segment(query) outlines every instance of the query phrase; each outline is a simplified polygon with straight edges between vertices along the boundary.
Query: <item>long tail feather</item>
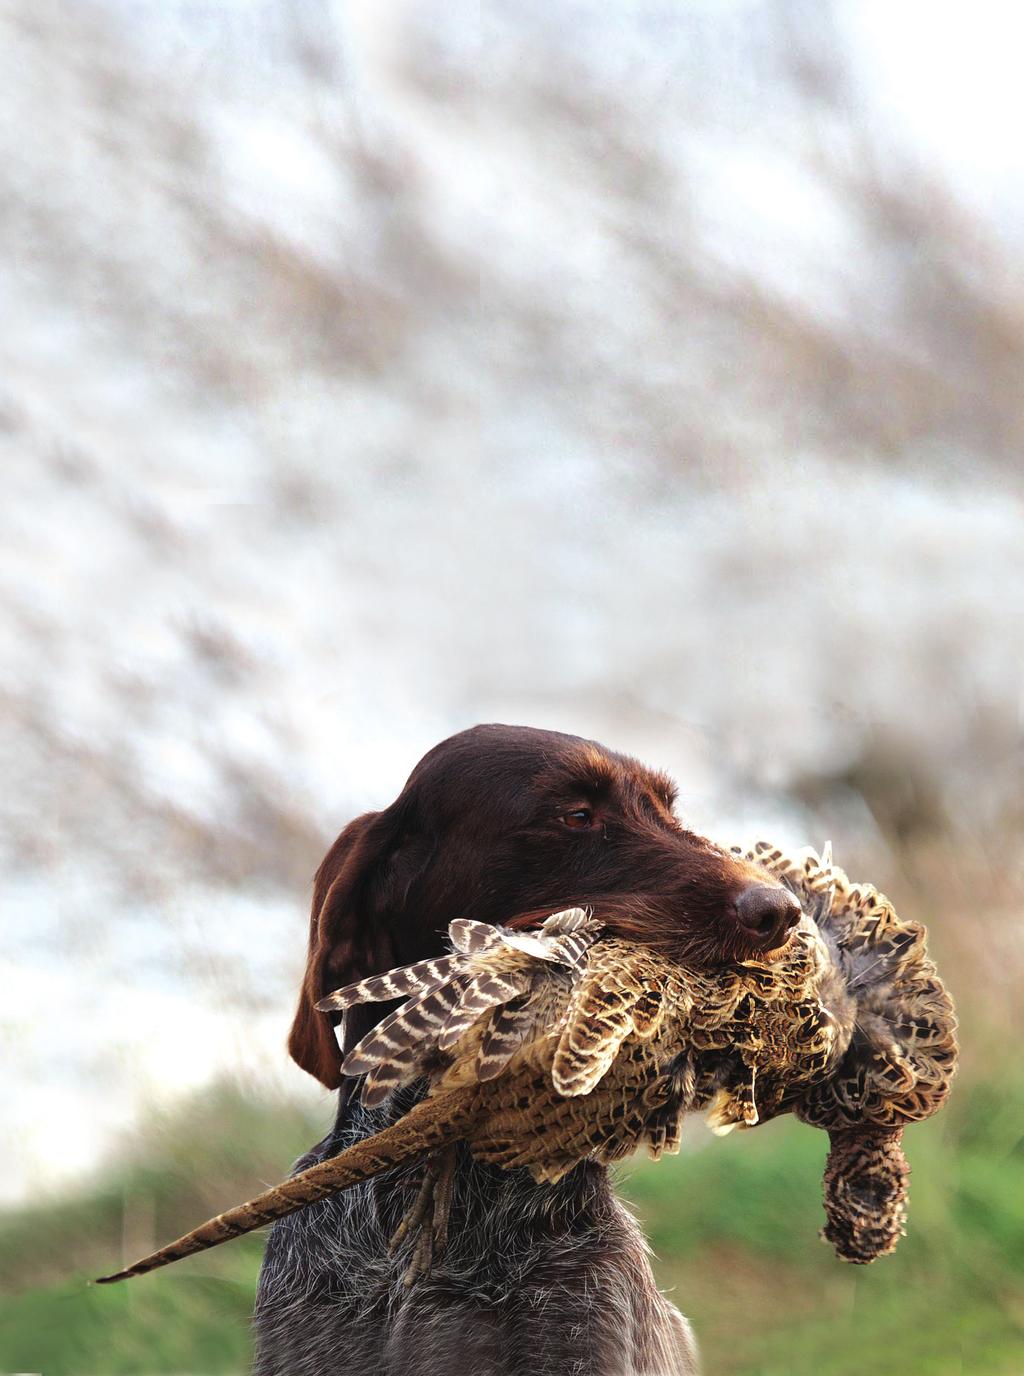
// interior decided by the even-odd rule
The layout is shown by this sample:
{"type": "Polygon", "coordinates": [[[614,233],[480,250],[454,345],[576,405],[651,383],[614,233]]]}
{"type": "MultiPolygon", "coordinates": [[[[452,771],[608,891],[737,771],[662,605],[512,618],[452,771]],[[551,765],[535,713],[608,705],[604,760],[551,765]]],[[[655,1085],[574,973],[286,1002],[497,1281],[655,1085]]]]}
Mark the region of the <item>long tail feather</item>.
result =
{"type": "Polygon", "coordinates": [[[281,1183],[253,1199],[211,1219],[166,1246],[117,1273],[98,1278],[98,1283],[106,1284],[147,1273],[185,1257],[213,1247],[301,1209],[314,1202],[346,1190],[389,1169],[463,1137],[479,1114],[477,1094],[457,1090],[425,1099],[392,1126],[281,1183]]]}

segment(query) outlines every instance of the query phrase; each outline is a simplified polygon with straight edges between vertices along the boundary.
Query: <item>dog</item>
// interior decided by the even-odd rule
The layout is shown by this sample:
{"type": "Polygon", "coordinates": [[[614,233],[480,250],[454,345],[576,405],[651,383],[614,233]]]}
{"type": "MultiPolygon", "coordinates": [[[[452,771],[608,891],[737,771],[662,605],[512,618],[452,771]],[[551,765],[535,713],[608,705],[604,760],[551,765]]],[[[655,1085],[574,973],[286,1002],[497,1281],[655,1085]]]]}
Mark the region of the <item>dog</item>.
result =
{"type": "MultiPolygon", "coordinates": [[[[340,1096],[332,1132],[295,1165],[302,1170],[396,1120],[423,1090],[400,1091],[382,1109],[366,1110],[339,1071],[344,1053],[394,1005],[359,1006],[338,1027],[314,1006],[330,989],[444,952],[448,922],[460,917],[522,926],[557,909],[586,906],[616,935],[642,941],[679,961],[707,965],[781,949],[800,914],[790,893],[761,871],[685,828],[674,815],[675,789],[667,776],[588,740],[552,731],[491,724],[463,731],[427,752],[392,806],[351,821],[332,846],[315,876],[306,970],[288,1047],[295,1062],[340,1096]]],[[[270,1232],[257,1293],[255,1376],[444,1376],[463,1369],[472,1376],[691,1376],[698,1368],[690,1325],[657,1289],[641,1229],[613,1193],[604,1167],[584,1162],[556,1185],[536,1185],[525,1171],[506,1171],[473,1162],[463,1150],[455,1172],[448,1241],[427,1275],[408,1286],[403,1249],[388,1246],[417,1193],[421,1170],[401,1169],[279,1221],[270,1232]]]]}

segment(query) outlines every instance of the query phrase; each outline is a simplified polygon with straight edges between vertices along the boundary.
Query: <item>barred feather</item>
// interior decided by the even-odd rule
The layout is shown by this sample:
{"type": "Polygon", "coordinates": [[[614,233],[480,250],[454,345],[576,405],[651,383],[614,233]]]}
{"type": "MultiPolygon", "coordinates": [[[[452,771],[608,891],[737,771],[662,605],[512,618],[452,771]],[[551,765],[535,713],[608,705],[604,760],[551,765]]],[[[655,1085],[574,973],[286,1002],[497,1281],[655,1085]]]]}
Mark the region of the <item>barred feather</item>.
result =
{"type": "MultiPolygon", "coordinates": [[[[369,1033],[347,1056],[341,1068],[345,1075],[366,1075],[360,1097],[368,1107],[381,1103],[394,1090],[420,1076],[431,1049],[448,1054],[489,1010],[529,996],[537,969],[553,966],[577,966],[602,929],[580,908],[554,914],[535,932],[519,932],[462,918],[450,924],[449,935],[456,950],[452,955],[416,964],[337,991],[322,1002],[323,1009],[345,1008],[363,999],[380,1001],[410,993],[414,996],[369,1033]]],[[[510,1016],[508,1023],[488,1024],[493,1031],[478,1059],[486,1078],[499,1074],[534,1024],[540,1000],[529,1019],[510,1016]]]]}
{"type": "Polygon", "coordinates": [[[447,956],[426,960],[379,975],[368,978],[330,993],[315,1005],[319,1011],[344,1010],[358,1003],[387,1001],[395,998],[424,993],[430,988],[435,988],[467,967],[465,955],[454,953],[447,956]]]}
{"type": "Polygon", "coordinates": [[[531,1034],[536,1022],[539,1001],[532,990],[516,996],[494,1010],[482,1039],[478,1053],[476,1073],[479,1081],[489,1081],[500,1075],[531,1034]]]}
{"type": "Polygon", "coordinates": [[[456,951],[466,955],[480,955],[492,950],[500,944],[500,930],[493,925],[468,919],[456,919],[449,924],[449,937],[456,951]]]}
{"type": "Polygon", "coordinates": [[[410,1055],[421,1056],[424,1047],[439,1036],[452,1012],[458,1005],[465,983],[465,976],[439,986],[406,1003],[374,1028],[348,1054],[341,1068],[343,1075],[355,1076],[371,1072],[383,1060],[394,1058],[408,1064],[410,1055]]]}
{"type": "Polygon", "coordinates": [[[584,930],[559,936],[551,944],[551,949],[560,963],[580,969],[584,966],[586,954],[590,948],[599,938],[603,929],[595,927],[590,930],[584,930]]]}
{"type": "Polygon", "coordinates": [[[543,922],[541,930],[546,937],[551,939],[551,948],[561,963],[572,966],[581,964],[586,952],[602,935],[603,925],[591,917],[584,908],[572,908],[552,915],[543,922]]]}
{"type": "Polygon", "coordinates": [[[541,930],[548,935],[570,934],[588,927],[600,930],[600,924],[593,920],[586,909],[579,907],[574,907],[551,914],[542,921],[541,930]]]}
{"type": "Polygon", "coordinates": [[[486,1010],[526,992],[529,988],[530,978],[526,972],[515,972],[504,976],[496,972],[486,971],[467,980],[458,1003],[449,1015],[437,1040],[438,1048],[443,1051],[450,1050],[486,1010]]]}

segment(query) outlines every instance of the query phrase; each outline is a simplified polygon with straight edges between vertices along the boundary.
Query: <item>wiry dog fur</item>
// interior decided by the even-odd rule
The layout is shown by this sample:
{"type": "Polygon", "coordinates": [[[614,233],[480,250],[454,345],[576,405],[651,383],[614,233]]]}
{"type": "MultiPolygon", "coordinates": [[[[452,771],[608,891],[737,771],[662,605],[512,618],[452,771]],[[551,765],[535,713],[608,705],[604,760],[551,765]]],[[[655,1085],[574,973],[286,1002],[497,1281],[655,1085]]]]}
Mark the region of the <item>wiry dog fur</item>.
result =
{"type": "MultiPolygon", "coordinates": [[[[289,1046],[297,1062],[341,1095],[336,1128],[295,1167],[308,1167],[394,1120],[416,1097],[405,1094],[373,1113],[360,1106],[339,1074],[341,1056],[329,1018],[313,1007],[326,991],[443,951],[448,922],[462,916],[490,922],[588,905],[619,935],[643,940],[675,958],[701,964],[741,957],[775,939],[769,929],[755,937],[737,918],[736,901],[765,875],[681,826],[673,813],[674,791],[668,778],[586,740],[530,728],[486,726],[463,732],[428,752],[391,808],[353,821],[330,850],[316,878],[306,974],[289,1046]]],[[[419,1171],[398,1171],[278,1221],[268,1240],[256,1307],[257,1376],[688,1376],[697,1369],[689,1325],[655,1287],[644,1239],[630,1213],[614,1198],[604,1169],[583,1164],[555,1186],[536,1185],[526,1173],[474,1164],[464,1152],[456,1174],[448,1242],[428,1276],[406,1286],[407,1245],[391,1256],[387,1243],[416,1194],[419,1171]]],[[[343,1039],[347,1048],[394,1005],[350,1009],[343,1039]]]]}
{"type": "MultiPolygon", "coordinates": [[[[653,1284],[646,1243],[633,1217],[613,1195],[603,1168],[583,1165],[556,1186],[538,1188],[524,1171],[506,1172],[472,1162],[465,1154],[455,1176],[452,1227],[445,1250],[428,1275],[409,1287],[403,1282],[404,1261],[388,1255],[388,1240],[416,1194],[420,1176],[415,1168],[319,1203],[276,1224],[271,1235],[261,1276],[256,1315],[258,1376],[306,1373],[377,1376],[679,1376],[697,1370],[689,1325],[653,1284]]],[[[298,1164],[307,1166],[394,1120],[395,1112],[368,1112],[354,1104],[337,1130],[298,1164]]]]}

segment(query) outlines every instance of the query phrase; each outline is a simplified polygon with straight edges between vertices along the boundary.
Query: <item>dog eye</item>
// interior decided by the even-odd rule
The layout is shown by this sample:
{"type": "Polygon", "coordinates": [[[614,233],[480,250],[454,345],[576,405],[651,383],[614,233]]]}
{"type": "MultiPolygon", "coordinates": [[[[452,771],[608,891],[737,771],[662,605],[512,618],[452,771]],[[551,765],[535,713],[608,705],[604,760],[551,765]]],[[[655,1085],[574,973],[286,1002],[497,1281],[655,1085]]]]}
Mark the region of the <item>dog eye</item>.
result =
{"type": "Polygon", "coordinates": [[[579,808],[562,815],[561,820],[563,824],[572,829],[587,829],[593,824],[593,814],[590,808],[579,808]]]}

